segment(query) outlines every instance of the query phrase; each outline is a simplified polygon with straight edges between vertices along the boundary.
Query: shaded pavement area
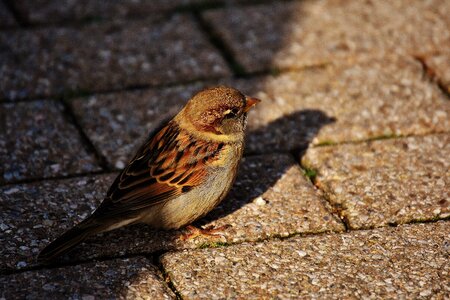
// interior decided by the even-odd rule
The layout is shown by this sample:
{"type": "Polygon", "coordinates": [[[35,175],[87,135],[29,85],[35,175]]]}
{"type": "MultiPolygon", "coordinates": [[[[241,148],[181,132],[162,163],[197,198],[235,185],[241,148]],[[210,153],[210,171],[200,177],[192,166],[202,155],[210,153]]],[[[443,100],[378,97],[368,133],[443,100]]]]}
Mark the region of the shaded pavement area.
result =
{"type": "Polygon", "coordinates": [[[102,299],[106,298],[193,299],[400,298],[445,299],[450,297],[450,4],[447,0],[352,1],[348,0],[297,1],[244,0],[110,1],[2,0],[0,8],[0,299],[102,299]],[[102,200],[109,185],[149,132],[178,111],[197,90],[220,84],[230,85],[263,101],[249,116],[245,155],[232,191],[222,203],[196,225],[203,226],[232,225],[215,242],[201,237],[186,241],[179,240],[181,231],[154,231],[144,225],[132,226],[92,237],[51,266],[36,263],[36,256],[46,244],[90,214],[102,200]]]}

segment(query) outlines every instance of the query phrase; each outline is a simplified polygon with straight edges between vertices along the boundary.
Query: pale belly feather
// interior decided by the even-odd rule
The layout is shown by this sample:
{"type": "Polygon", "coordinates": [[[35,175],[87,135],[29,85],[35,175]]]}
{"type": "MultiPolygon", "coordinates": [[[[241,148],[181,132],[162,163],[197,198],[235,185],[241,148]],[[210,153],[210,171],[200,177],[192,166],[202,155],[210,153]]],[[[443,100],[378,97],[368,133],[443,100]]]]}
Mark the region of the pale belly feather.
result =
{"type": "Polygon", "coordinates": [[[229,176],[234,174],[240,159],[238,159],[242,154],[238,147],[233,151],[228,151],[227,157],[220,157],[224,163],[219,166],[210,166],[208,177],[205,183],[200,186],[193,189],[187,193],[161,204],[155,205],[141,218],[141,222],[146,223],[156,228],[169,229],[176,229],[189,224],[206,214],[222,201],[232,186],[235,176],[229,176]]]}

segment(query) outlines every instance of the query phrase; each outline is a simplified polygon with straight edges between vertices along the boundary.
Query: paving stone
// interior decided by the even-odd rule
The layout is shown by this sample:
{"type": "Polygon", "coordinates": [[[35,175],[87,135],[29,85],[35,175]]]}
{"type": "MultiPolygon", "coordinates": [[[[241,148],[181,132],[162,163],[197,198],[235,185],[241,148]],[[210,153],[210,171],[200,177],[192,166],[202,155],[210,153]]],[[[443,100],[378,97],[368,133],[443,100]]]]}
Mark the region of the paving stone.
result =
{"type": "Polygon", "coordinates": [[[253,152],[268,152],[279,150],[306,148],[308,144],[324,144],[365,140],[372,138],[401,135],[420,135],[439,132],[446,132],[450,126],[450,102],[434,83],[427,81],[423,75],[420,63],[412,59],[389,57],[382,59],[361,60],[318,68],[311,68],[296,72],[284,73],[278,76],[259,79],[259,92],[255,95],[264,100],[255,109],[249,121],[248,151],[253,152]]]}
{"type": "Polygon", "coordinates": [[[10,11],[3,2],[0,1],[0,28],[8,27],[12,27],[17,25],[17,24],[11,12],[10,11]]]}
{"type": "Polygon", "coordinates": [[[439,82],[442,87],[450,94],[450,51],[446,52],[440,52],[433,55],[427,56],[425,60],[427,66],[439,82]]]}
{"type": "Polygon", "coordinates": [[[173,292],[166,286],[158,275],[157,269],[151,265],[147,259],[140,257],[136,258],[94,262],[73,266],[24,272],[0,277],[0,284],[3,299],[81,299],[85,300],[94,299],[175,299],[173,292]]]}
{"type": "Polygon", "coordinates": [[[302,163],[305,167],[317,170],[316,185],[324,190],[332,204],[340,209],[343,217],[347,219],[351,228],[363,228],[383,226],[390,223],[397,224],[420,220],[431,220],[450,217],[450,194],[449,190],[450,182],[450,160],[450,134],[440,134],[427,136],[377,141],[355,145],[351,144],[327,147],[310,148],[302,159],[302,163]]]}
{"type": "Polygon", "coordinates": [[[114,178],[113,175],[105,175],[62,180],[50,180],[27,184],[5,186],[0,188],[0,204],[2,208],[0,212],[1,220],[0,228],[1,232],[0,241],[3,246],[0,251],[1,261],[1,269],[27,268],[35,265],[35,258],[41,249],[60,234],[89,215],[101,201],[114,178]]]}
{"type": "Polygon", "coordinates": [[[5,79],[0,83],[0,98],[14,99],[65,93],[74,94],[90,91],[118,90],[125,87],[146,85],[165,84],[176,81],[189,81],[206,77],[216,77],[230,74],[222,58],[211,46],[190,17],[182,15],[175,15],[169,19],[128,22],[95,23],[81,27],[49,28],[5,32],[0,34],[0,76],[5,79]]]}
{"type": "Polygon", "coordinates": [[[449,279],[450,267],[448,263],[450,227],[447,221],[433,224],[421,224],[367,231],[354,231],[349,233],[290,238],[282,241],[275,240],[257,244],[245,244],[211,249],[189,250],[163,255],[162,262],[175,287],[184,299],[266,299],[270,298],[285,299],[311,298],[324,299],[349,298],[386,299],[411,298],[444,299],[450,295],[450,284],[449,279]]]}
{"type": "MultiPolygon", "coordinates": [[[[195,93],[205,88],[220,85],[225,85],[234,87],[249,95],[257,94],[263,86],[263,79],[245,80],[236,80],[228,78],[219,80],[207,81],[186,85],[181,85],[172,87],[156,88],[127,92],[117,92],[105,94],[98,94],[88,97],[83,97],[72,100],[70,104],[82,127],[96,147],[103,155],[111,166],[117,169],[122,169],[149,135],[164,122],[168,121],[172,116],[176,114],[195,93]]],[[[258,144],[261,149],[261,144],[265,142],[260,135],[253,136],[253,132],[248,132],[248,143],[247,147],[251,152],[258,144]]],[[[271,139],[278,139],[277,131],[278,127],[274,126],[273,130],[267,127],[265,133],[269,132],[271,139]]],[[[249,120],[254,119],[254,113],[250,112],[249,120]]]]}
{"type": "MultiPolygon", "coordinates": [[[[342,223],[326,210],[327,202],[323,200],[310,182],[305,179],[295,161],[287,155],[266,155],[246,158],[240,170],[236,183],[226,200],[197,225],[214,226],[231,225],[232,227],[223,232],[223,237],[211,239],[199,238],[182,242],[179,238],[182,231],[155,231],[145,225],[130,226],[92,237],[61,260],[67,262],[82,261],[94,258],[119,256],[131,254],[150,253],[163,250],[203,247],[217,243],[227,243],[258,240],[275,236],[287,236],[298,232],[311,233],[344,230],[342,223]]],[[[0,269],[20,269],[36,266],[35,258],[40,250],[52,240],[89,215],[102,200],[107,189],[114,179],[114,174],[17,185],[0,188],[0,202],[2,206],[0,227],[3,233],[0,241],[3,246],[0,253],[2,258],[0,269]]]]}
{"type": "Polygon", "coordinates": [[[67,175],[101,170],[93,154],[88,152],[75,127],[68,123],[63,116],[63,108],[61,104],[54,101],[34,101],[26,103],[10,103],[0,105],[0,118],[1,122],[0,139],[0,183],[9,182],[26,179],[67,175]]]}
{"type": "Polygon", "coordinates": [[[450,104],[436,85],[424,79],[421,64],[415,60],[390,56],[383,59],[361,60],[282,74],[277,76],[257,77],[250,79],[224,79],[168,88],[151,89],[127,93],[115,93],[76,99],[71,104],[84,129],[96,146],[109,161],[111,165],[119,169],[130,159],[146,135],[159,125],[161,121],[176,113],[195,92],[203,88],[220,84],[232,86],[249,95],[256,96],[264,100],[249,114],[246,150],[248,154],[305,149],[310,143],[323,144],[363,140],[384,136],[422,134],[446,131],[450,126],[450,104]]]}
{"type": "MultiPolygon", "coordinates": [[[[16,0],[14,5],[27,20],[31,23],[45,23],[64,22],[78,20],[83,21],[100,18],[103,19],[108,19],[128,17],[143,17],[158,13],[162,13],[179,8],[183,8],[192,5],[199,5],[216,3],[221,1],[207,0],[175,0],[170,1],[162,0],[145,1],[141,0],[109,1],[87,0],[78,1],[68,0],[59,1],[55,0],[16,0]]],[[[240,1],[231,1],[235,3],[240,1]]]]}
{"type": "Polygon", "coordinates": [[[207,226],[212,225],[216,227],[227,225],[233,226],[222,233],[226,242],[254,241],[276,236],[287,236],[297,233],[314,233],[344,230],[343,224],[330,214],[327,208],[327,203],[304,175],[300,168],[290,156],[281,154],[245,157],[235,184],[228,197],[214,210],[205,219],[207,226]]]}
{"type": "Polygon", "coordinates": [[[86,98],[79,98],[71,101],[72,108],[84,130],[96,147],[108,161],[110,165],[118,169],[122,169],[142,144],[145,138],[164,121],[177,113],[194,93],[202,88],[202,83],[183,86],[149,89],[131,92],[125,92],[106,94],[99,94],[86,98]]]}
{"type": "Polygon", "coordinates": [[[239,62],[250,72],[258,71],[270,68],[285,68],[289,69],[322,64],[344,59],[354,55],[381,55],[394,52],[403,54],[422,53],[441,48],[450,38],[450,3],[445,0],[422,1],[418,0],[412,2],[408,0],[394,1],[379,0],[375,1],[363,1],[332,0],[328,1],[297,1],[289,3],[279,2],[262,5],[207,11],[204,15],[207,21],[213,25],[214,29],[227,44],[239,62]]]}

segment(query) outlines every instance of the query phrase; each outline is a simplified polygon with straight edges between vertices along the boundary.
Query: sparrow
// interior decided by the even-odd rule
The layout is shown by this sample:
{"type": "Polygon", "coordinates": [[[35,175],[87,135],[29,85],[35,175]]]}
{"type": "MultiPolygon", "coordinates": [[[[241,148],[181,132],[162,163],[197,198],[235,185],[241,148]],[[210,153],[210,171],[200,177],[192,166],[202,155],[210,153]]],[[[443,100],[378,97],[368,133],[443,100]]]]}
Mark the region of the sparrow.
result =
{"type": "Polygon", "coordinates": [[[248,111],[261,100],[247,96],[233,88],[220,86],[202,91],[192,97],[177,115],[148,138],[139,149],[134,157],[121,172],[110,187],[102,203],[89,217],[64,233],[41,251],[38,256],[38,261],[50,261],[63,254],[68,252],[88,237],[95,234],[112,230],[128,225],[139,223],[145,223],[156,229],[168,230],[181,228],[204,216],[223,200],[231,188],[236,176],[238,166],[243,154],[244,140],[248,111]]]}

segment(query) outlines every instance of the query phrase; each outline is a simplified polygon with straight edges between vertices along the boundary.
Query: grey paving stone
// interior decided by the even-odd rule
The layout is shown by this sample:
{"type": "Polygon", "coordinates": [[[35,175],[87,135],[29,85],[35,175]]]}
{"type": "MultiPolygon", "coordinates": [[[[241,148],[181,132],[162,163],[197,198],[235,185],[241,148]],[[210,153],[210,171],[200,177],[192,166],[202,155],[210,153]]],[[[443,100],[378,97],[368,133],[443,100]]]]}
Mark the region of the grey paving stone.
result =
{"type": "Polygon", "coordinates": [[[256,244],[246,244],[212,249],[194,250],[165,254],[162,259],[163,266],[183,299],[294,299],[303,298],[334,299],[338,298],[349,299],[357,298],[380,299],[416,298],[444,299],[450,295],[449,273],[450,267],[448,263],[450,227],[447,221],[433,224],[420,224],[366,231],[355,231],[346,233],[292,238],[280,241],[275,240],[256,244]]]}
{"type": "Polygon", "coordinates": [[[426,64],[432,74],[431,75],[435,77],[439,82],[442,87],[450,94],[450,51],[445,51],[447,52],[442,51],[432,55],[426,56],[425,61],[426,64]]]}
{"type": "Polygon", "coordinates": [[[110,165],[121,170],[132,157],[147,136],[151,132],[167,119],[176,114],[193,94],[202,88],[203,84],[193,84],[191,85],[163,88],[148,89],[139,91],[96,95],[86,98],[79,98],[71,101],[71,105],[82,127],[96,147],[106,158],[110,165]]]}
{"type": "Polygon", "coordinates": [[[250,72],[271,68],[280,68],[289,69],[322,64],[345,59],[354,55],[382,55],[393,52],[405,54],[426,52],[438,49],[450,39],[450,22],[447,16],[450,12],[450,3],[445,0],[422,1],[418,0],[386,1],[387,0],[367,1],[328,0],[330,1],[297,1],[289,3],[282,2],[238,8],[212,10],[205,13],[205,18],[213,25],[214,29],[229,46],[240,63],[250,72]]]}
{"type": "Polygon", "coordinates": [[[67,122],[64,117],[62,105],[54,101],[33,101],[28,103],[0,104],[0,175],[0,183],[11,182],[26,179],[59,176],[100,170],[94,155],[87,150],[74,126],[67,122]]]}
{"type": "MultiPolygon", "coordinates": [[[[343,224],[326,210],[327,202],[322,199],[311,183],[304,178],[294,159],[284,155],[268,155],[246,158],[241,167],[236,183],[229,195],[222,204],[197,224],[208,226],[232,225],[232,227],[224,231],[222,237],[212,239],[198,238],[183,242],[180,238],[181,231],[155,231],[145,225],[131,226],[91,237],[60,261],[71,262],[102,257],[114,257],[132,254],[149,253],[164,250],[203,247],[217,243],[251,241],[276,236],[286,236],[296,233],[313,233],[343,230],[343,224]]],[[[60,234],[89,215],[102,200],[107,189],[114,179],[114,174],[17,185],[0,188],[0,202],[2,206],[0,228],[3,232],[0,241],[3,246],[0,250],[2,260],[0,269],[20,269],[36,266],[35,258],[41,249],[60,234]]]]}
{"type": "Polygon", "coordinates": [[[0,277],[0,284],[3,299],[129,299],[175,299],[175,295],[163,282],[161,278],[157,275],[158,271],[147,259],[141,257],[94,262],[73,266],[24,272],[0,277]]]}
{"type": "Polygon", "coordinates": [[[0,1],[0,28],[17,26],[17,24],[11,12],[6,6],[3,2],[0,1]]]}
{"type": "Polygon", "coordinates": [[[316,185],[323,189],[334,206],[339,208],[343,217],[347,219],[351,228],[363,228],[383,226],[390,223],[403,223],[420,220],[431,220],[450,217],[450,180],[450,160],[450,134],[440,134],[421,137],[415,137],[377,141],[354,145],[350,144],[337,146],[310,148],[302,160],[302,165],[317,171],[316,185]]]}
{"type": "Polygon", "coordinates": [[[267,152],[278,150],[304,148],[309,144],[324,144],[364,140],[380,137],[415,134],[420,135],[439,132],[446,132],[450,126],[450,102],[434,83],[427,81],[423,75],[421,64],[413,59],[386,57],[382,59],[360,60],[318,68],[311,68],[296,72],[285,73],[278,76],[256,80],[259,85],[257,96],[264,100],[255,109],[249,121],[249,130],[248,149],[252,152],[267,152]]]}
{"type": "Polygon", "coordinates": [[[144,21],[126,22],[96,23],[77,28],[72,27],[58,28],[45,28],[22,31],[12,31],[0,33],[0,75],[3,79],[0,84],[0,98],[16,99],[65,93],[71,94],[92,91],[116,90],[132,86],[163,84],[178,81],[190,81],[201,78],[219,77],[230,74],[222,58],[207,41],[191,18],[183,15],[176,15],[169,19],[163,19],[158,22],[150,19],[144,21]]]}
{"type": "MultiPolygon", "coordinates": [[[[128,92],[117,92],[105,94],[98,94],[88,97],[81,97],[70,101],[71,107],[84,130],[96,147],[103,155],[111,166],[117,169],[122,169],[131,158],[137,149],[153,130],[176,114],[195,93],[205,88],[216,86],[221,84],[234,87],[249,95],[257,94],[263,87],[263,79],[245,80],[237,80],[225,78],[220,80],[206,81],[192,84],[161,88],[151,88],[143,90],[128,92]]],[[[249,130],[249,135],[247,148],[251,151],[257,146],[262,149],[261,143],[267,142],[258,135],[249,130]]],[[[274,130],[279,130],[275,127],[270,134],[272,139],[279,137],[274,130]]],[[[252,111],[249,116],[250,124],[255,115],[252,111]]]]}
{"type": "MultiPolygon", "coordinates": [[[[201,6],[221,2],[213,0],[174,0],[170,1],[164,0],[149,1],[137,0],[106,1],[96,0],[83,0],[79,1],[67,0],[60,1],[56,0],[16,0],[14,3],[15,7],[19,10],[23,17],[27,19],[29,23],[44,23],[65,22],[77,20],[82,21],[99,18],[106,19],[129,17],[144,17],[150,15],[160,14],[172,10],[179,8],[184,8],[193,5],[201,6]]],[[[236,2],[244,2],[242,1],[231,1],[231,3],[236,2]]]]}
{"type": "Polygon", "coordinates": [[[246,153],[266,153],[304,149],[310,144],[323,144],[363,140],[383,136],[421,134],[446,131],[450,126],[450,104],[436,85],[424,79],[421,64],[412,59],[389,56],[382,59],[361,60],[282,74],[277,76],[257,77],[250,79],[224,79],[168,88],[160,88],[128,93],[115,93],[76,99],[71,104],[84,129],[96,146],[108,160],[111,165],[120,169],[132,156],[144,137],[163,120],[176,113],[195,92],[205,87],[221,84],[232,86],[249,95],[260,97],[263,101],[249,114],[246,153]]]}
{"type": "Polygon", "coordinates": [[[60,234],[89,215],[102,200],[107,189],[114,179],[113,175],[85,177],[63,180],[50,180],[27,184],[5,186],[0,188],[0,204],[2,208],[0,212],[1,220],[0,229],[2,233],[0,239],[2,246],[0,250],[1,255],[1,269],[21,269],[36,266],[35,259],[40,250],[60,234]]]}

